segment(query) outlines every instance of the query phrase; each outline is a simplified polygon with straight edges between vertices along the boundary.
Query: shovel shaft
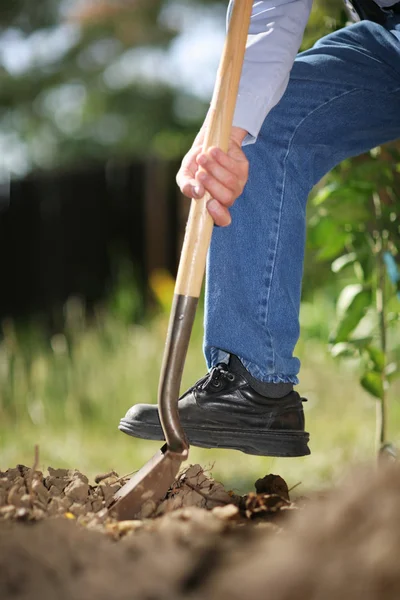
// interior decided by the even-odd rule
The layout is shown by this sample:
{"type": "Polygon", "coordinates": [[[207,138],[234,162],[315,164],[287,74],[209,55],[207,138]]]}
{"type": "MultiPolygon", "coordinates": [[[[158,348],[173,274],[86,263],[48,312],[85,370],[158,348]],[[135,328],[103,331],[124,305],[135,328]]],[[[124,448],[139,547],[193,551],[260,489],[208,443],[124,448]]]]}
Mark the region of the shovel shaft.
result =
{"type": "MultiPolygon", "coordinates": [[[[207,192],[202,199],[192,201],[182,249],[175,288],[174,302],[172,307],[160,378],[158,401],[160,418],[168,448],[175,452],[183,452],[189,447],[178,417],[178,399],[184,365],[198,300],[201,290],[207,257],[213,226],[213,221],[207,210],[207,203],[211,198],[207,192]]],[[[234,4],[219,68],[208,118],[203,150],[216,146],[226,151],[228,147],[249,26],[253,0],[236,0],[234,4]]]]}
{"type": "MultiPolygon", "coordinates": [[[[219,67],[208,117],[208,124],[203,145],[203,150],[216,146],[227,152],[229,142],[243,61],[253,0],[235,0],[223,51],[219,67]]],[[[213,221],[207,209],[207,204],[211,197],[207,192],[202,199],[192,201],[180,260],[175,289],[176,294],[188,296],[199,297],[203,280],[207,254],[211,238],[213,226],[213,221]]]]}

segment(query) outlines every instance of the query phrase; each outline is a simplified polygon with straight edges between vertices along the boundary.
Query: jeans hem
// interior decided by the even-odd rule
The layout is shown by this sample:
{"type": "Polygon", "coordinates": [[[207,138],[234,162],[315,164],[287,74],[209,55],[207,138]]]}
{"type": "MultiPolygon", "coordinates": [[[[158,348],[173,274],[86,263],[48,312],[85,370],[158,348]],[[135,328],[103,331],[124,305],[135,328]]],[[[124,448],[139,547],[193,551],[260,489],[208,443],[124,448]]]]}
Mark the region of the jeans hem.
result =
{"type": "Polygon", "coordinates": [[[277,373],[271,374],[267,374],[261,370],[258,366],[251,362],[239,357],[242,363],[252,376],[257,379],[265,383],[290,383],[296,386],[299,382],[299,378],[295,375],[290,375],[277,373]]]}

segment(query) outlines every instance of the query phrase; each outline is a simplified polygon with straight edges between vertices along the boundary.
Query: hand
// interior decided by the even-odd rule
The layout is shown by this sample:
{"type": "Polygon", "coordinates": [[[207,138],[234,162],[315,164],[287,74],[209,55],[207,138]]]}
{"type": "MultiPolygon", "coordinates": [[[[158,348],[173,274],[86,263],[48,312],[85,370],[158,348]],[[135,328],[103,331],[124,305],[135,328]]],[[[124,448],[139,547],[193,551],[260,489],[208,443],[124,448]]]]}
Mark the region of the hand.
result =
{"type": "Polygon", "coordinates": [[[248,161],[241,147],[242,142],[247,133],[247,131],[233,126],[227,154],[215,146],[202,153],[202,147],[205,131],[204,126],[196,138],[191,149],[184,158],[177,176],[178,185],[185,196],[196,199],[202,198],[207,191],[212,197],[207,203],[207,208],[215,223],[220,226],[228,226],[231,222],[231,217],[228,210],[243,190],[248,178],[248,161]]]}

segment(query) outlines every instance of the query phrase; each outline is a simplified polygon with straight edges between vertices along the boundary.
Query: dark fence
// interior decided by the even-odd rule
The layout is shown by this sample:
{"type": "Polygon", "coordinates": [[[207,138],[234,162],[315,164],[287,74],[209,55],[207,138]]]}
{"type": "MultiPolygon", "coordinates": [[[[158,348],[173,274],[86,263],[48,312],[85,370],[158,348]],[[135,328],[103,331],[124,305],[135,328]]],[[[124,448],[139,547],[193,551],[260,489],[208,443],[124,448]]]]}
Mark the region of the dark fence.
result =
{"type": "Polygon", "coordinates": [[[85,298],[89,307],[103,296],[115,280],[115,264],[122,255],[127,256],[134,265],[141,291],[145,292],[147,276],[153,269],[163,267],[175,273],[182,229],[187,215],[187,203],[178,192],[175,182],[177,163],[153,161],[128,163],[110,161],[104,165],[95,165],[69,171],[51,172],[31,175],[21,181],[13,181],[8,189],[0,188],[0,275],[1,279],[0,318],[7,316],[17,317],[40,313],[49,315],[71,295],[79,295],[85,298]]]}

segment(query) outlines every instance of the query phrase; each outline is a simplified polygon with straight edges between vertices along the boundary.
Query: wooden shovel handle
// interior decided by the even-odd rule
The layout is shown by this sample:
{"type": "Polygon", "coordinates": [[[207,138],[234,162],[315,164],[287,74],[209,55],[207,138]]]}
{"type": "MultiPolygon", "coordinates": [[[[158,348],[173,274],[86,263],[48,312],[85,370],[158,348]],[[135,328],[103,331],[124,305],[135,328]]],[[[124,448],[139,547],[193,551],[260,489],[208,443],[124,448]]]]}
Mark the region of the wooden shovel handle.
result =
{"type": "MultiPolygon", "coordinates": [[[[236,0],[234,4],[223,51],[219,67],[210,109],[209,119],[203,146],[203,150],[216,146],[227,152],[238,91],[253,1],[249,0],[236,0]]],[[[207,203],[211,198],[207,192],[202,199],[192,201],[180,260],[175,289],[176,294],[195,297],[199,297],[203,279],[207,255],[213,227],[213,221],[207,209],[207,203]]]]}
{"type": "MultiPolygon", "coordinates": [[[[180,456],[180,460],[186,459],[189,446],[180,422],[178,408],[178,399],[182,375],[198,300],[200,294],[210,240],[213,227],[213,221],[207,210],[207,203],[210,197],[207,193],[202,199],[192,201],[181,255],[163,360],[161,369],[158,399],[160,420],[167,444],[168,451],[180,456]]],[[[204,144],[204,149],[217,146],[226,151],[228,146],[239,84],[253,0],[235,0],[212,100],[204,144]]]]}

